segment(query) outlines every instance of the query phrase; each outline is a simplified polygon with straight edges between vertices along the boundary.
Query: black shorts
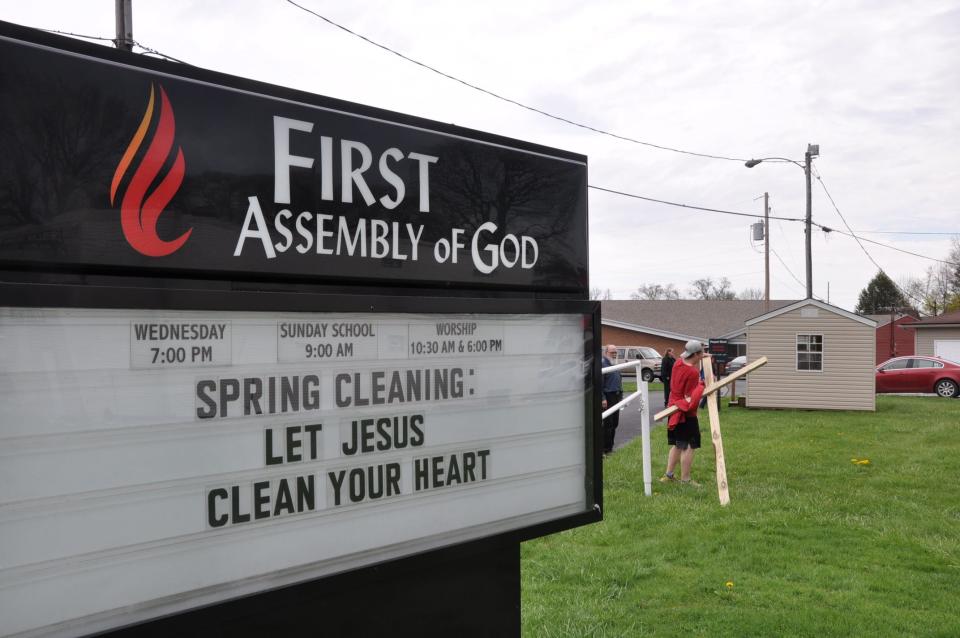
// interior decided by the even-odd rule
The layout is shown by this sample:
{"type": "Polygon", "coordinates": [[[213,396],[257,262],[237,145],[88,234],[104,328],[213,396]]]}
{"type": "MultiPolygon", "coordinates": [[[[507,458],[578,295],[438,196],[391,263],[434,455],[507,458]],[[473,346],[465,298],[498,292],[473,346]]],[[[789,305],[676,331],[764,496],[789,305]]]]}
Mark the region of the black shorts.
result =
{"type": "Polygon", "coordinates": [[[697,417],[688,416],[684,422],[677,424],[673,430],[667,429],[667,437],[669,445],[675,445],[678,449],[683,450],[689,447],[693,449],[697,449],[701,447],[701,434],[697,417]]]}

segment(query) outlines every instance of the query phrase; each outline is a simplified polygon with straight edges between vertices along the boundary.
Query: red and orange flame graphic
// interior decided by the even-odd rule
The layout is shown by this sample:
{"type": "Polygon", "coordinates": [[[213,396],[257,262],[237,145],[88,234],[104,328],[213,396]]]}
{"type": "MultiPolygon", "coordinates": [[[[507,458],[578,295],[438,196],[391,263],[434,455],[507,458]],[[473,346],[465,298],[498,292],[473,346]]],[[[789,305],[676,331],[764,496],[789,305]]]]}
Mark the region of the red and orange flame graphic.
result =
{"type": "MultiPolygon", "coordinates": [[[[182,247],[192,233],[192,229],[188,230],[175,240],[165,241],[158,236],[156,226],[159,217],[182,183],[185,170],[182,149],[178,147],[173,165],[157,186],[148,195],[147,190],[156,179],[168,158],[173,145],[175,130],[174,113],[164,88],[159,85],[160,105],[157,125],[147,150],[129,182],[121,204],[121,223],[124,236],[133,249],[144,255],[152,257],[161,257],[169,255],[182,247]]],[[[118,187],[144,139],[154,116],[155,92],[151,85],[149,101],[143,119],[117,167],[111,185],[110,200],[113,205],[118,187]]]]}

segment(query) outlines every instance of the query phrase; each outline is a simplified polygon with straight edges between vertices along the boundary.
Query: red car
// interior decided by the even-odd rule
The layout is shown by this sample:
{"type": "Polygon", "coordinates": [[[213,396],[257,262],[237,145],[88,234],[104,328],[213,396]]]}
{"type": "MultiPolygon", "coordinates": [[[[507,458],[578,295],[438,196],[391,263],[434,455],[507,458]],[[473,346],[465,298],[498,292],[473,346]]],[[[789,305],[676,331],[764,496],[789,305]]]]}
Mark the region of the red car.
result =
{"type": "Polygon", "coordinates": [[[890,359],[876,368],[876,393],[927,393],[934,392],[942,397],[960,398],[960,364],[937,357],[919,356],[909,356],[890,359]]]}

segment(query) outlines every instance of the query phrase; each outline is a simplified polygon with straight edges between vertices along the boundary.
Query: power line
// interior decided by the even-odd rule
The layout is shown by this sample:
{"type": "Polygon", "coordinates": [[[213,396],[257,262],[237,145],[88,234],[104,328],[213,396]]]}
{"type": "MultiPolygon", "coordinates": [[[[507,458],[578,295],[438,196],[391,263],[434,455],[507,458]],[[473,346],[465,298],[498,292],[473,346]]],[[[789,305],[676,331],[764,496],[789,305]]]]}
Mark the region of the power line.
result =
{"type": "MultiPolygon", "coordinates": [[[[588,184],[588,188],[635,199],[700,211],[754,218],[763,218],[763,215],[697,206],[653,198],[588,184]]],[[[864,247],[862,242],[873,243],[893,250],[947,264],[958,265],[953,262],[936,259],[917,253],[865,238],[860,237],[854,233],[831,228],[820,223],[812,222],[812,224],[825,232],[836,232],[854,238],[870,261],[882,272],[886,275],[884,270],[864,247]]],[[[850,228],[826,187],[820,175],[816,174],[817,179],[834,208],[848,229],[850,228]]],[[[771,247],[771,250],[795,280],[802,285],[804,285],[796,276],[782,258],[771,247]]],[[[804,219],[770,215],[770,219],[799,222],[805,222],[804,219]]],[[[901,288],[903,294],[919,302],[917,298],[901,288]]]]}
{"type": "MultiPolygon", "coordinates": [[[[668,151],[713,159],[742,162],[748,161],[744,159],[694,152],[656,144],[621,135],[574,121],[522,103],[471,83],[401,53],[352,30],[292,0],[284,0],[289,4],[353,36],[416,65],[475,90],[519,107],[574,126],[600,134],[641,145],[668,151]]],[[[757,218],[763,216],[752,214],[701,207],[660,200],[591,185],[593,189],[658,203],[703,211],[757,218]]],[[[891,249],[927,259],[953,265],[960,265],[953,262],[940,260],[861,237],[854,233],[845,220],[849,233],[812,223],[826,232],[837,232],[854,238],[869,257],[861,242],[865,241],[891,249]]],[[[955,234],[953,233],[908,231],[901,234],[955,234]]],[[[834,207],[840,213],[818,174],[817,178],[834,207]]],[[[770,218],[788,221],[806,221],[796,218],[770,218]]],[[[892,233],[895,231],[860,231],[864,232],[892,233]]]]}
{"type": "Polygon", "coordinates": [[[857,233],[864,234],[892,234],[915,235],[960,235],[960,230],[956,231],[902,231],[880,230],[858,230],[857,233]]]}
{"type": "MultiPolygon", "coordinates": [[[[771,250],[791,276],[803,289],[806,293],[806,285],[794,273],[786,262],[775,250],[771,245],[771,250]]],[[[785,230],[779,220],[777,220],[778,227],[783,237],[786,241],[784,243],[787,249],[789,257],[794,258],[789,239],[785,230]]],[[[824,301],[823,297],[819,297],[813,295],[816,300],[824,301]]],[[[774,210],[772,206],[770,211],[774,210]]]]}
{"type": "Polygon", "coordinates": [[[92,36],[57,30],[51,29],[42,29],[38,29],[46,32],[52,33],[75,37],[93,40],[114,42],[113,38],[100,37],[96,36],[92,36]]]}
{"type": "Polygon", "coordinates": [[[520,102],[466,81],[408,56],[352,30],[318,13],[291,0],[284,0],[289,4],[343,31],[368,43],[434,73],[492,97],[524,109],[570,125],[596,133],[632,143],[662,150],[683,154],[712,159],[741,162],[746,162],[747,158],[737,158],[690,151],[644,141],[574,121],[569,119],[520,102]]]}
{"type": "MultiPolygon", "coordinates": [[[[818,170],[814,172],[817,179],[837,213],[851,234],[853,233],[851,228],[837,206],[822,180],[818,170]]],[[[877,263],[863,245],[859,237],[852,235],[860,247],[872,263],[883,273],[883,268],[877,263]]]]}
{"type": "MultiPolygon", "coordinates": [[[[779,229],[785,240],[790,240],[784,228],[779,220],[777,220],[777,224],[779,229]]],[[[787,246],[788,255],[791,259],[795,257],[794,256],[791,248],[790,247],[790,242],[786,241],[785,245],[787,246]]],[[[775,209],[771,206],[771,212],[775,209]]]]}
{"type": "MultiPolygon", "coordinates": [[[[114,38],[110,38],[80,34],[51,29],[39,29],[46,32],[69,36],[98,41],[107,41],[113,43],[117,42],[114,38]]],[[[132,40],[132,43],[147,53],[159,56],[165,59],[183,64],[189,64],[181,60],[165,54],[159,51],[146,46],[135,40],[132,40]]]]}
{"type": "MultiPolygon", "coordinates": [[[[589,184],[587,188],[635,199],[693,210],[751,218],[763,219],[764,215],[705,207],[669,201],[589,184]]],[[[864,248],[861,242],[866,242],[914,256],[949,265],[960,265],[956,262],[939,259],[866,238],[859,236],[855,233],[833,228],[817,222],[810,223],[826,233],[834,232],[854,238],[876,267],[881,268],[864,248]]],[[[849,227],[826,188],[820,176],[817,176],[818,181],[848,229],[849,227]]],[[[806,222],[802,218],[778,216],[771,215],[769,219],[797,222],[806,222]]]]}
{"type": "Polygon", "coordinates": [[[190,64],[183,61],[146,46],[142,44],[136,40],[132,40],[133,44],[144,50],[145,52],[157,55],[165,59],[179,63],[184,64],[190,64]]]}
{"type": "Polygon", "coordinates": [[[778,284],[785,288],[789,288],[792,290],[799,290],[804,297],[806,293],[806,286],[802,284],[800,285],[797,284],[789,278],[783,279],[780,278],[778,273],[774,271],[771,271],[771,279],[778,284]]]}
{"type": "Polygon", "coordinates": [[[823,229],[826,232],[835,232],[858,239],[858,240],[917,257],[948,265],[960,266],[960,262],[955,262],[936,258],[925,255],[873,240],[859,236],[851,232],[846,232],[837,229],[831,228],[818,224],[813,224],[823,229]]]}
{"type": "Polygon", "coordinates": [[[949,265],[960,266],[960,263],[935,258],[880,242],[859,236],[853,232],[846,220],[839,209],[822,179],[820,174],[816,171],[815,176],[823,189],[834,209],[840,217],[849,232],[845,232],[841,230],[830,228],[821,224],[813,224],[827,232],[835,232],[852,237],[856,239],[861,248],[878,269],[882,270],[863,245],[862,242],[866,242],[914,256],[933,261],[949,265]]]}
{"type": "Polygon", "coordinates": [[[863,245],[860,238],[853,234],[852,230],[830,194],[818,170],[815,174],[817,179],[841,220],[850,232],[850,235],[854,237],[868,259],[876,266],[880,273],[887,277],[902,296],[908,297],[922,306],[923,301],[914,296],[909,292],[898,285],[884,270],[876,261],[863,245]]]}
{"type": "Polygon", "coordinates": [[[772,252],[791,276],[799,285],[805,288],[805,284],[796,276],[783,259],[771,246],[771,254],[772,252]]]}
{"type": "MultiPolygon", "coordinates": [[[[689,209],[722,214],[754,218],[763,219],[765,215],[704,207],[663,200],[617,190],[588,184],[588,188],[635,199],[689,209]]],[[[779,217],[770,216],[771,219],[800,222],[805,221],[801,218],[779,217]]]]}

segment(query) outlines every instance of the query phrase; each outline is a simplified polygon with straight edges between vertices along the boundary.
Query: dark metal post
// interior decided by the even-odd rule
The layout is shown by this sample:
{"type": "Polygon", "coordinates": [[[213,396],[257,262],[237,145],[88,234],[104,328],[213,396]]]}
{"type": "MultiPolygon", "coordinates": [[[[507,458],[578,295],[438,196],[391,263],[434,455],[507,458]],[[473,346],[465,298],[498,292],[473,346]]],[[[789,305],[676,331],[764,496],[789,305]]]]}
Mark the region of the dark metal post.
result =
{"type": "Polygon", "coordinates": [[[765,215],[764,220],[765,246],[765,302],[764,311],[769,313],[770,307],[770,270],[769,265],[770,243],[769,218],[769,200],[768,193],[764,192],[764,211],[765,215]]]}
{"type": "Polygon", "coordinates": [[[891,358],[896,356],[895,330],[894,330],[896,317],[895,315],[896,311],[896,307],[891,307],[890,312],[890,354],[891,358]]]}
{"type": "Polygon", "coordinates": [[[132,28],[132,0],[115,0],[116,30],[116,37],[114,41],[116,48],[132,52],[133,45],[132,28]]]}

